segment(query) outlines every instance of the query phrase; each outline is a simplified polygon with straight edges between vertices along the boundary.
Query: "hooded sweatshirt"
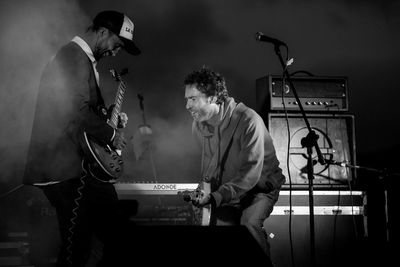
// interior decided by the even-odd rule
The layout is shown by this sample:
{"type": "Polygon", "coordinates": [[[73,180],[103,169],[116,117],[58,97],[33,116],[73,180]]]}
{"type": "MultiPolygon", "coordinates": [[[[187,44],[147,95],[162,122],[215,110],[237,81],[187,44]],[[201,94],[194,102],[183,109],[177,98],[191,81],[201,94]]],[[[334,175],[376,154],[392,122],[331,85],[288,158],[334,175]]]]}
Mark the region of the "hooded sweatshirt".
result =
{"type": "Polygon", "coordinates": [[[220,112],[211,120],[207,122],[200,122],[194,121],[192,127],[193,132],[202,145],[202,159],[201,174],[204,179],[215,181],[216,186],[212,190],[212,196],[215,200],[217,207],[221,205],[229,205],[238,203],[242,197],[250,193],[260,192],[273,194],[277,198],[277,192],[285,181],[285,178],[279,165],[272,139],[266,127],[262,118],[253,110],[247,107],[242,103],[236,103],[234,98],[229,97],[220,107],[220,112]]]}

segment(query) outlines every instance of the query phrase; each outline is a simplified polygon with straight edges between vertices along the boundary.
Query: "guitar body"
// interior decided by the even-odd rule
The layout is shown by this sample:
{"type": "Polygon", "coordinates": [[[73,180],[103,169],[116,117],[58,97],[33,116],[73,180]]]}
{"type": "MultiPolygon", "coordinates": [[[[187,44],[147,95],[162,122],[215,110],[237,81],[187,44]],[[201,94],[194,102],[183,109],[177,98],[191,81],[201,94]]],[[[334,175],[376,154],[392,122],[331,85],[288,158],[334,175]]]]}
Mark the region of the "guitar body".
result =
{"type": "Polygon", "coordinates": [[[83,146],[85,154],[85,158],[87,161],[90,172],[100,179],[104,178],[104,180],[117,179],[122,175],[123,171],[123,160],[120,151],[112,149],[111,147],[106,144],[102,144],[91,138],[84,131],[84,144],[83,146]]]}
{"type": "MultiPolygon", "coordinates": [[[[204,226],[213,225],[215,224],[214,219],[212,216],[212,213],[214,208],[210,203],[202,208],[201,209],[201,217],[198,219],[201,219],[201,225],[204,226]]],[[[211,184],[208,182],[202,182],[202,189],[204,193],[210,194],[211,192],[211,184]]]]}
{"type": "MultiPolygon", "coordinates": [[[[89,172],[96,177],[106,181],[119,179],[123,173],[123,162],[120,149],[119,151],[109,146],[107,143],[99,142],[84,132],[80,142],[85,155],[84,163],[84,171],[89,172]],[[85,167],[89,169],[87,171],[85,167]]],[[[99,112],[99,116],[106,121],[112,128],[117,129],[119,125],[119,118],[118,118],[121,108],[123,98],[126,87],[121,78],[121,76],[127,73],[127,69],[124,69],[121,73],[117,73],[113,68],[110,71],[112,75],[119,83],[114,103],[108,112],[104,107],[99,107],[102,112],[99,112]]]]}

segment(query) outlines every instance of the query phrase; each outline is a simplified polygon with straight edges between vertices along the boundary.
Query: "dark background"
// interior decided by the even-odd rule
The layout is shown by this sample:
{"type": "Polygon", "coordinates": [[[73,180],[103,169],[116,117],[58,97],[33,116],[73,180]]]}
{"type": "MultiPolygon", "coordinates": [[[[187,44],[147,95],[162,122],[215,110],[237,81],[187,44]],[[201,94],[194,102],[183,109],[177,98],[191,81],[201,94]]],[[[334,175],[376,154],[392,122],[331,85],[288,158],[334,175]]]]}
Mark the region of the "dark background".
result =
{"type": "MultiPolygon", "coordinates": [[[[1,114],[0,147],[0,195],[21,184],[24,165],[33,119],[38,84],[41,72],[46,63],[59,47],[84,30],[96,13],[105,9],[115,9],[127,13],[135,24],[134,39],[143,52],[140,56],[134,57],[122,52],[116,57],[102,60],[99,66],[102,90],[107,102],[113,103],[116,85],[109,74],[107,69],[127,67],[130,72],[125,78],[128,88],[122,109],[129,115],[129,123],[124,132],[128,138],[134,137],[142,121],[137,94],[141,93],[144,97],[145,113],[147,121],[153,129],[153,156],[157,177],[155,177],[148,157],[136,158],[132,142],[125,152],[126,180],[170,182],[197,182],[199,178],[199,156],[191,135],[191,118],[185,109],[183,78],[192,70],[207,65],[225,76],[230,93],[235,99],[255,108],[255,80],[265,75],[280,74],[281,68],[271,44],[256,42],[254,34],[259,31],[285,42],[289,47],[289,56],[294,58],[294,64],[289,68],[290,72],[304,70],[319,76],[348,76],[349,104],[349,113],[355,116],[355,138],[358,165],[374,168],[398,169],[400,141],[399,113],[397,109],[399,92],[398,80],[400,53],[400,1],[375,1],[371,0],[341,1],[312,0],[296,1],[256,0],[252,1],[176,0],[137,0],[92,1],[42,0],[34,1],[12,0],[0,2],[0,110],[1,114]]],[[[31,200],[27,195],[35,196],[38,192],[22,188],[1,199],[2,206],[12,209],[22,197],[24,204],[31,200]]],[[[359,179],[374,180],[377,175],[367,171],[360,174],[359,179]]],[[[15,226],[19,220],[10,219],[6,224],[15,226]]]]}

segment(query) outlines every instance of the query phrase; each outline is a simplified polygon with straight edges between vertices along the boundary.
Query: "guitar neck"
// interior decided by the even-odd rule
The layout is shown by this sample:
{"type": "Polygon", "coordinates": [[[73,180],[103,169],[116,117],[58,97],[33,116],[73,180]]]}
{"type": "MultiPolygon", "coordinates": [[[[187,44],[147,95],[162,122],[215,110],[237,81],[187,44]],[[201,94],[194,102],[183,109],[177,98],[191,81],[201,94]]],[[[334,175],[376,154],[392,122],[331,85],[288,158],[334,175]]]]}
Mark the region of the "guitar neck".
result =
{"type": "Polygon", "coordinates": [[[120,113],[123,99],[126,87],[124,83],[121,81],[120,81],[116,95],[115,99],[114,104],[115,105],[112,111],[108,124],[115,129],[117,128],[118,124],[118,114],[120,113]]]}

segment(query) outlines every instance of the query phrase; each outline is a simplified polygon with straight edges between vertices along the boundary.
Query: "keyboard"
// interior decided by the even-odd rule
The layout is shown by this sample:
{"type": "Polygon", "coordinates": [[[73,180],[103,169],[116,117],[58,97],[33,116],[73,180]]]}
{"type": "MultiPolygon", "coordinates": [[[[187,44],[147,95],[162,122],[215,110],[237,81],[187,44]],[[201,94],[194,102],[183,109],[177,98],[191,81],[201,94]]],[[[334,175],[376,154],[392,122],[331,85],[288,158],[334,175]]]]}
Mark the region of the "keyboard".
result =
{"type": "Polygon", "coordinates": [[[135,195],[176,195],[180,192],[197,190],[195,189],[199,188],[197,183],[131,183],[129,182],[125,183],[121,182],[119,183],[115,183],[114,186],[118,195],[120,199],[128,199],[135,195]]]}

